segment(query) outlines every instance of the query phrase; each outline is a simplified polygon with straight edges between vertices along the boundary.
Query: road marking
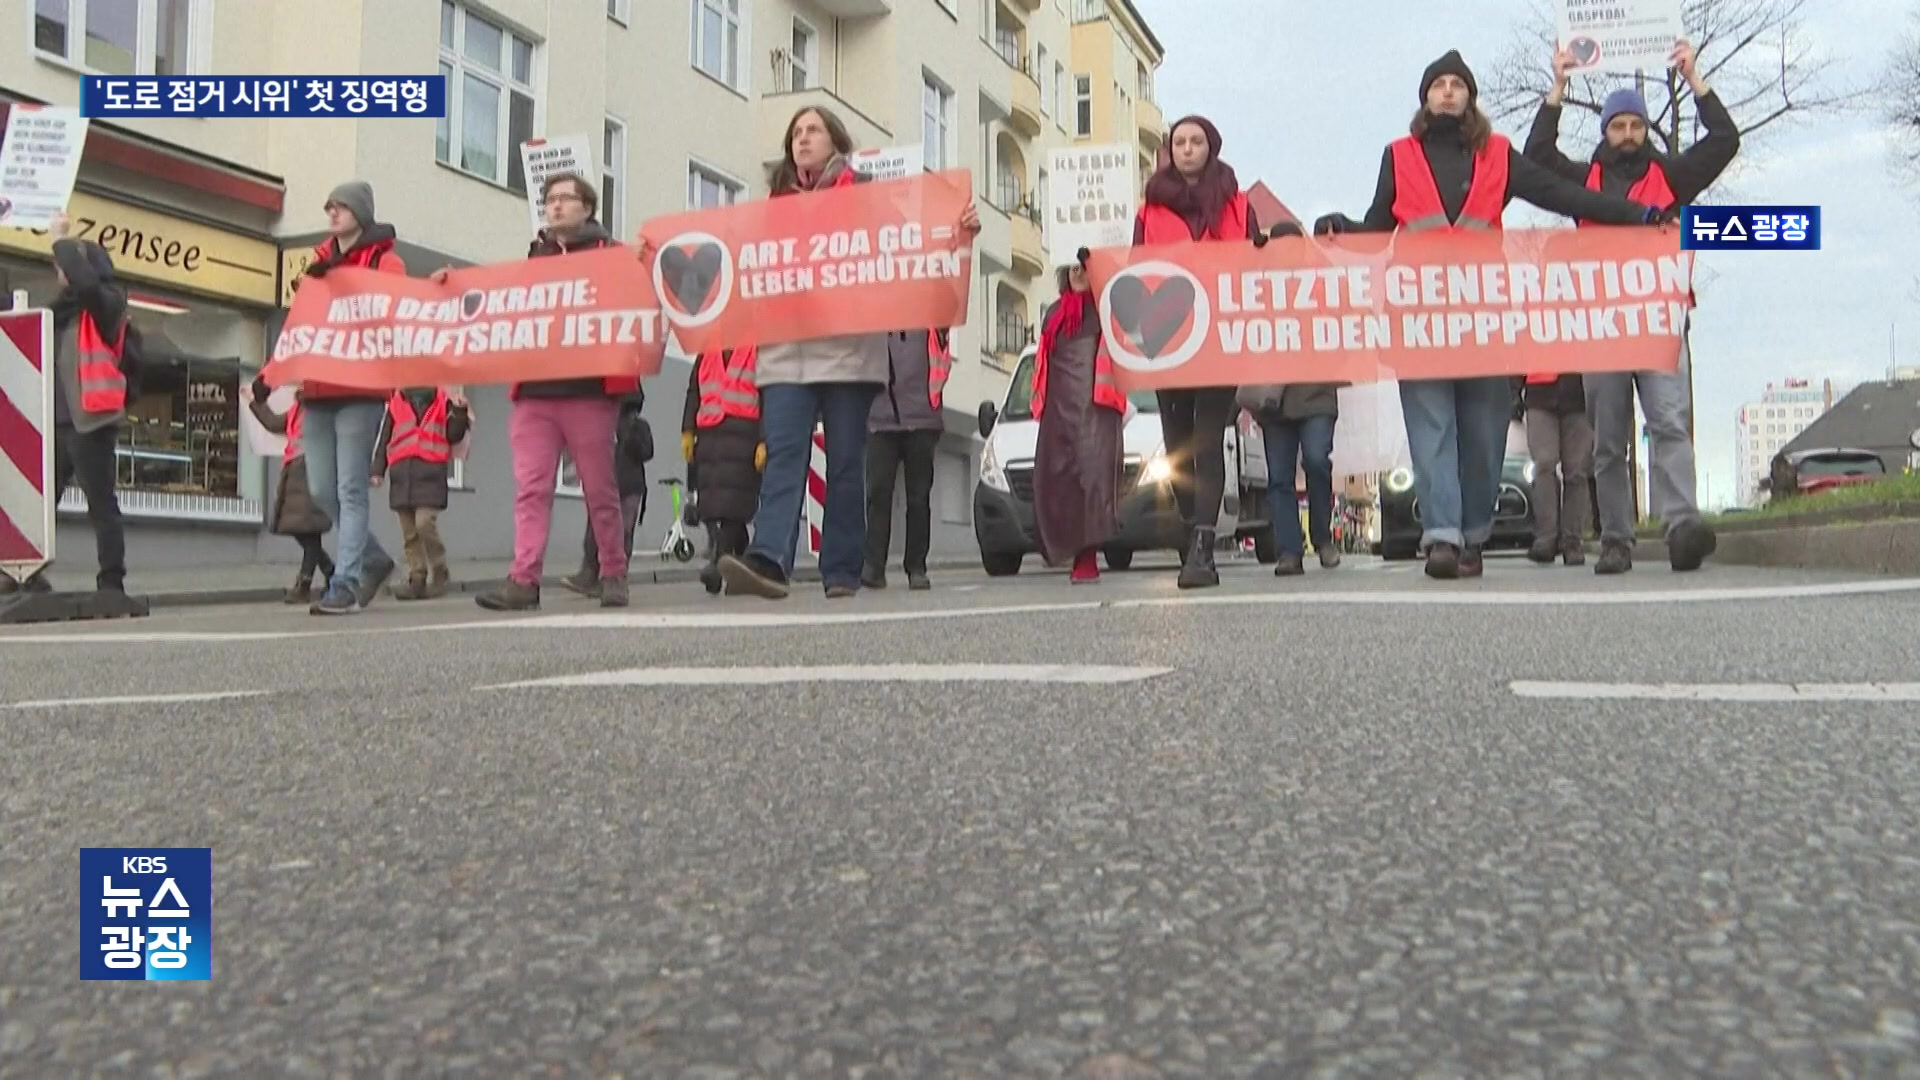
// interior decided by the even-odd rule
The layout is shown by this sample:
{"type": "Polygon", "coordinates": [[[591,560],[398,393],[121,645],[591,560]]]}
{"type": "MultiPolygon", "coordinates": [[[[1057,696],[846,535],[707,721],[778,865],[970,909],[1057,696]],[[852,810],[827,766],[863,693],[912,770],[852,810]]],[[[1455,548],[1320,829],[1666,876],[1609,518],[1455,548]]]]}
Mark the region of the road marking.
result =
{"type": "Polygon", "coordinates": [[[1701,701],[1726,702],[1920,702],[1920,683],[1817,683],[1795,684],[1761,683],[1731,684],[1653,684],[1515,681],[1509,684],[1515,696],[1546,699],[1701,701]]]}
{"type": "Polygon", "coordinates": [[[1114,684],[1140,681],[1172,673],[1170,668],[1089,665],[953,664],[902,664],[894,665],[854,665],[637,668],[534,679],[479,687],[483,690],[542,688],[662,686],[735,686],[835,682],[892,682],[915,683],[991,682],[1074,684],[1114,684]]]}
{"type": "Polygon", "coordinates": [[[1522,592],[1466,591],[1443,582],[1417,590],[1289,592],[1146,598],[1114,601],[1113,608],[1200,605],[1308,605],[1501,606],[1619,606],[1816,598],[1856,595],[1875,595],[1920,591],[1920,579],[1902,578],[1793,586],[1765,586],[1744,588],[1664,589],[1633,589],[1617,591],[1522,592]]]}
{"type": "Polygon", "coordinates": [[[28,709],[74,707],[100,707],[145,704],[170,704],[212,701],[261,696],[269,692],[264,690],[210,692],[36,700],[11,703],[5,707],[13,709],[28,709]]]}

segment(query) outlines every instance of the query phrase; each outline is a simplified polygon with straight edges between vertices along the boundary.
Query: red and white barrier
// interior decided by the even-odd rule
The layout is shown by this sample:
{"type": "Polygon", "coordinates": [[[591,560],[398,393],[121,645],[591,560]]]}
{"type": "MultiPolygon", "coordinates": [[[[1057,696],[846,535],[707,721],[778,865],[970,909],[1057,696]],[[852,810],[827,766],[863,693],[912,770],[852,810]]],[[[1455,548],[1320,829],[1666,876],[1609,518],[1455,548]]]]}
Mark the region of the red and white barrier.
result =
{"type": "Polygon", "coordinates": [[[817,561],[820,553],[826,482],[826,455],[824,430],[817,425],[813,434],[804,506],[808,553],[817,561]]]}
{"type": "Polygon", "coordinates": [[[0,570],[22,582],[54,559],[55,509],[58,493],[51,491],[54,470],[53,423],[53,326],[51,313],[44,310],[0,312],[0,570]]]}

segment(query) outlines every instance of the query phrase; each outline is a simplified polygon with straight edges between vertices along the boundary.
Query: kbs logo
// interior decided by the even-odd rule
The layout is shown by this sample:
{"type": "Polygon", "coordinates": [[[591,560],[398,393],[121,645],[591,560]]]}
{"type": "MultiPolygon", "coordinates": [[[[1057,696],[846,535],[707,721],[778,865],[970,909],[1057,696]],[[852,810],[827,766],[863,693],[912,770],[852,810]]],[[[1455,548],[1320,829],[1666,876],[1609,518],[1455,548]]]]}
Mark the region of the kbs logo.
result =
{"type": "Polygon", "coordinates": [[[204,981],[211,978],[211,853],[209,848],[166,849],[84,848],[80,850],[80,978],[86,980],[204,981]]]}

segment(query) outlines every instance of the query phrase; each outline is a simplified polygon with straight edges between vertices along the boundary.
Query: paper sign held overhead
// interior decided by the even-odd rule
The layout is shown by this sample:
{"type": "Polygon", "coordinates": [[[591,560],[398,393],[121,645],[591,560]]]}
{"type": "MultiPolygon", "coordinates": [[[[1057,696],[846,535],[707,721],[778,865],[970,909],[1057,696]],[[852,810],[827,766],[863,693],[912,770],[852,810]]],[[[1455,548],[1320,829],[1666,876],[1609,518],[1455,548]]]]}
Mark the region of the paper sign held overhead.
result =
{"type": "Polygon", "coordinates": [[[588,135],[579,133],[531,140],[520,145],[533,231],[536,236],[545,225],[542,189],[548,176],[569,171],[594,182],[596,175],[593,170],[592,145],[588,135]]]}
{"type": "Polygon", "coordinates": [[[855,151],[849,158],[854,168],[877,181],[903,179],[920,175],[924,171],[924,148],[918,144],[880,149],[870,149],[855,151]]]}
{"type": "Polygon", "coordinates": [[[1051,187],[1045,225],[1045,246],[1056,266],[1072,263],[1079,248],[1125,247],[1131,244],[1136,206],[1133,149],[1122,144],[1055,150],[1049,156],[1048,171],[1051,187]]]}
{"type": "Polygon", "coordinates": [[[0,227],[46,229],[57,214],[64,212],[75,185],[89,123],[76,109],[18,104],[11,106],[0,154],[0,227]]]}
{"type": "Polygon", "coordinates": [[[1677,40],[1683,36],[1682,0],[1558,0],[1557,44],[1574,55],[1576,73],[1622,73],[1664,70],[1677,40]]]}

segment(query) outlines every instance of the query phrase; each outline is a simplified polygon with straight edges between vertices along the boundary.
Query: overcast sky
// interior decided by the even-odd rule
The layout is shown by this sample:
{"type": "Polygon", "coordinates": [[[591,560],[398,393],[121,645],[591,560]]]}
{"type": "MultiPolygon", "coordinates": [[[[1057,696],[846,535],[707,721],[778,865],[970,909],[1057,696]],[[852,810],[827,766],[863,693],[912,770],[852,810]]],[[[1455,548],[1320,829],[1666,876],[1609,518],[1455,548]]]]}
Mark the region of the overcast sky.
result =
{"type": "MultiPolygon", "coordinates": [[[[1453,0],[1444,6],[1413,0],[1366,0],[1366,4],[1257,0],[1134,0],[1168,51],[1155,94],[1169,121],[1188,112],[1210,116],[1223,131],[1224,155],[1247,186],[1261,178],[1305,221],[1335,209],[1357,216],[1366,209],[1385,142],[1406,131],[1424,66],[1450,48],[1459,48],[1484,85],[1531,0],[1453,0]]],[[[1901,364],[1920,364],[1920,306],[1913,298],[1920,267],[1920,194],[1896,180],[1883,127],[1874,115],[1862,115],[1775,125],[1744,150],[1736,191],[1744,203],[1811,203],[1823,206],[1823,250],[1817,253],[1717,254],[1707,257],[1693,336],[1702,503],[1719,506],[1735,496],[1734,432],[1737,409],[1788,376],[1852,383],[1884,376],[1889,362],[1889,330],[1897,325],[1901,364]]],[[[1871,76],[1908,23],[1906,0],[1817,0],[1805,24],[1808,38],[1863,79],[1871,76]]],[[[1530,116],[1504,124],[1509,135],[1522,135],[1530,116]]],[[[1515,206],[1507,215],[1510,226],[1525,218],[1515,206]]]]}

